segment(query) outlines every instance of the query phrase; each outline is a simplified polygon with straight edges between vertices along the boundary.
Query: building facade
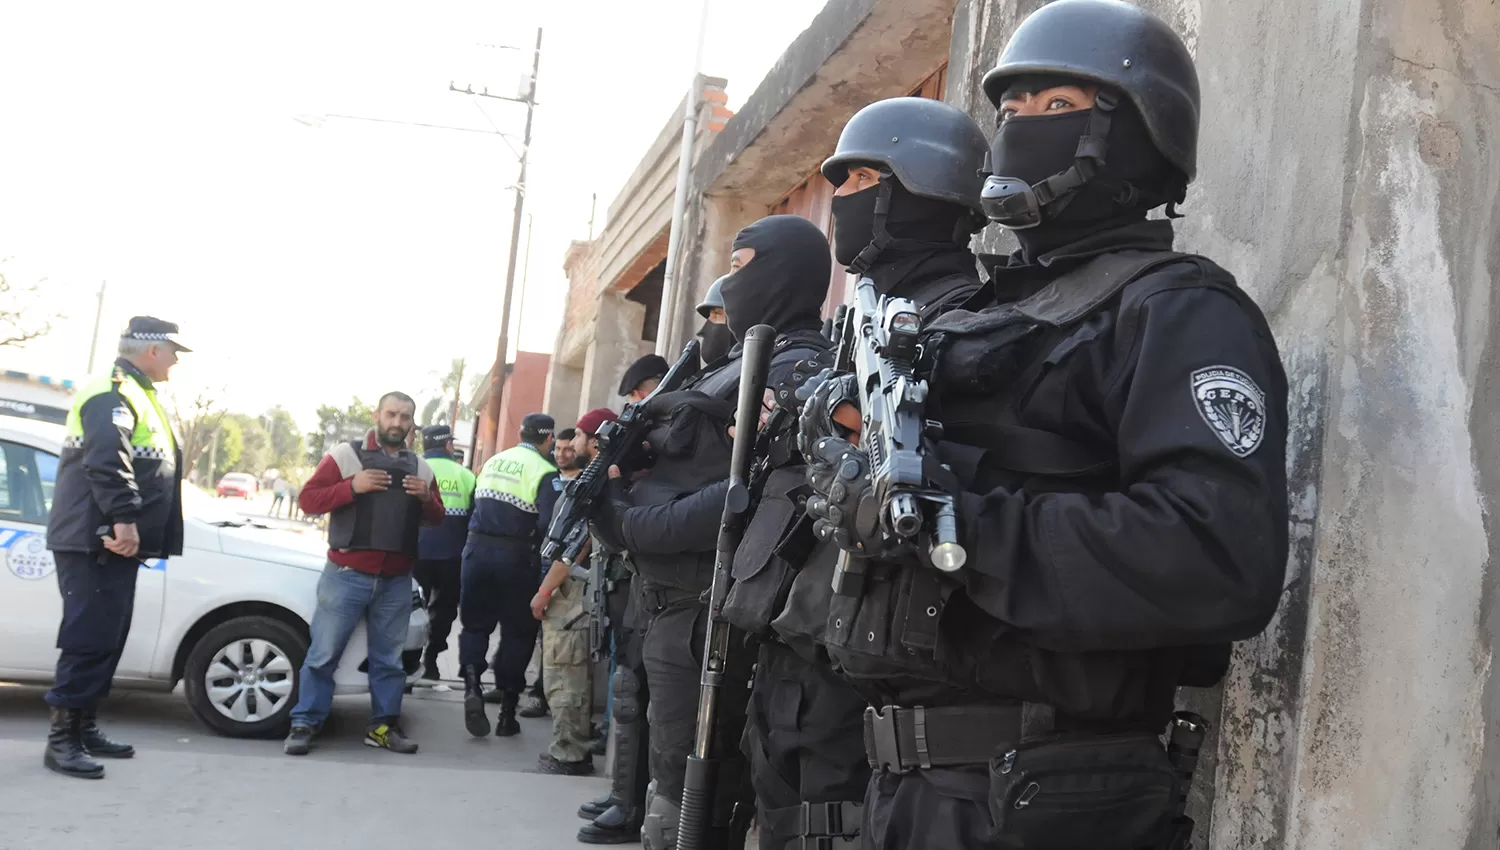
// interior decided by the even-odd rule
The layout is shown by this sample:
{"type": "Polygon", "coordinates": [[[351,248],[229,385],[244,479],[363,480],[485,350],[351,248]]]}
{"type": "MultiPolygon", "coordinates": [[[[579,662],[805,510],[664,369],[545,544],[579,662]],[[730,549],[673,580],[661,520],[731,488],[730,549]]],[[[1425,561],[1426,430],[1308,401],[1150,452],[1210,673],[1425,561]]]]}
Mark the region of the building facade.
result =
{"type": "MultiPolygon", "coordinates": [[[[1224,685],[1182,696],[1215,724],[1192,800],[1200,845],[1222,850],[1500,847],[1500,686],[1492,668],[1500,631],[1500,572],[1490,566],[1500,541],[1487,507],[1500,499],[1500,385],[1493,378],[1500,342],[1494,286],[1500,267],[1500,7],[1487,0],[1308,0],[1135,0],[1175,26],[1197,58],[1204,100],[1198,174],[1178,224],[1178,248],[1208,254],[1235,274],[1274,324],[1292,389],[1289,458],[1293,546],[1281,610],[1264,636],[1240,645],[1224,685]]],[[[972,113],[988,133],[996,119],[978,84],[1016,27],[1042,0],[831,0],[722,131],[699,138],[670,347],[680,347],[700,322],[690,307],[726,268],[735,231],[772,211],[801,214],[828,229],[830,188],[815,173],[848,116],[874,99],[911,93],[940,97],[972,113]]],[[[639,333],[647,306],[637,302],[638,315],[566,329],[558,353],[576,372],[553,371],[548,394],[613,403],[613,383],[629,359],[654,345],[639,333]],[[596,345],[610,361],[599,375],[582,380],[596,345]]],[[[599,253],[575,245],[581,278],[598,273],[599,253]]],[[[630,203],[622,194],[609,225],[629,233],[630,203]]],[[[979,241],[986,251],[1004,250],[1007,239],[992,227],[979,241]]],[[[582,302],[621,297],[605,283],[582,302]]]]}

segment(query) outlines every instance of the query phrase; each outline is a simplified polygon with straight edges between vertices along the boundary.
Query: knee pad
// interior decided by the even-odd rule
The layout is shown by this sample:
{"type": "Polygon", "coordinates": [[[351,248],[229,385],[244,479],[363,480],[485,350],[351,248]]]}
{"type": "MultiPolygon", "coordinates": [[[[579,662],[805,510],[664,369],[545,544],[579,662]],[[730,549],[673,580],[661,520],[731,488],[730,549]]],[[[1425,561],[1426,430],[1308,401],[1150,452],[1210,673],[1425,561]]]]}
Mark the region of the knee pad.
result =
{"type": "Polygon", "coordinates": [[[676,846],[677,833],[680,816],[680,803],[657,793],[657,782],[653,780],[647,787],[646,798],[646,812],[642,829],[642,840],[643,850],[673,850],[676,846]]]}

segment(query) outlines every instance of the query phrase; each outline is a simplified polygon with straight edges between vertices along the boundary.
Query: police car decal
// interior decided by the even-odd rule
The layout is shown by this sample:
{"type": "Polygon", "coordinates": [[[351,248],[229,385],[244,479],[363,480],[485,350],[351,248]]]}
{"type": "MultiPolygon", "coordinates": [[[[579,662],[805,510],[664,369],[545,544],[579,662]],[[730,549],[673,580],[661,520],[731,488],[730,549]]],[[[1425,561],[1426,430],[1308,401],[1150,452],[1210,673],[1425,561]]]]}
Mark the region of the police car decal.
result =
{"type": "Polygon", "coordinates": [[[8,568],[14,575],[23,580],[40,580],[52,575],[56,567],[52,553],[46,547],[45,536],[39,533],[5,529],[5,538],[0,544],[8,568]]]}
{"type": "Polygon", "coordinates": [[[1266,405],[1264,393],[1250,377],[1240,370],[1227,366],[1214,366],[1197,370],[1191,374],[1191,392],[1197,409],[1214,434],[1238,457],[1247,457],[1260,446],[1264,434],[1266,405]]]}

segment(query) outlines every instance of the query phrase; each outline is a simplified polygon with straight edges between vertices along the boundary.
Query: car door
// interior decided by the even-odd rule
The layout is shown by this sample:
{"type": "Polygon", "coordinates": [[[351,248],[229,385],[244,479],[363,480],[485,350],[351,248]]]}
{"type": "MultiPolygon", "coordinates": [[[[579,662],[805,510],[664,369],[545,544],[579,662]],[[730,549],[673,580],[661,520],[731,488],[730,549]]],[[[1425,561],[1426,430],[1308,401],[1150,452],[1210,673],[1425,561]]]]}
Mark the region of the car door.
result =
{"type": "Polygon", "coordinates": [[[0,441],[0,556],[5,568],[0,571],[0,658],[0,669],[35,675],[49,672],[56,657],[55,641],[61,612],[61,600],[55,577],[55,561],[45,545],[45,530],[57,465],[57,456],[9,441],[0,441]]]}
{"type": "MultiPolygon", "coordinates": [[[[57,632],[61,617],[61,599],[55,575],[55,559],[46,546],[46,525],[52,502],[58,459],[53,453],[17,442],[0,439],[0,559],[5,562],[0,574],[0,669],[29,678],[50,678],[55,665],[57,632]]],[[[117,673],[119,677],[146,678],[159,632],[164,586],[164,562],[155,558],[140,565],[131,630],[117,673]]]]}

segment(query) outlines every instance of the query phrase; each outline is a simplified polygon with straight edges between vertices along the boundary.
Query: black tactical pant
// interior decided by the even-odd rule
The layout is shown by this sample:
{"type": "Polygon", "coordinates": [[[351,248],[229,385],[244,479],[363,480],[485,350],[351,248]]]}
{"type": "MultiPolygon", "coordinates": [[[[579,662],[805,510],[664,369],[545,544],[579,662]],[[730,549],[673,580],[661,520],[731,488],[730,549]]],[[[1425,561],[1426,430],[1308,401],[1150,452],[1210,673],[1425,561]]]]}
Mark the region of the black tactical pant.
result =
{"type": "Polygon", "coordinates": [[[611,800],[632,813],[632,819],[638,819],[643,814],[649,775],[649,727],[647,721],[650,703],[650,692],[643,658],[645,621],[631,597],[635,582],[628,577],[618,580],[606,602],[614,641],[614,671],[611,681],[612,694],[611,721],[615,726],[615,758],[611,780],[611,800]]]}
{"type": "MultiPolygon", "coordinates": [[[[863,738],[864,699],[826,665],[812,663],[780,643],[768,641],[761,645],[753,685],[744,743],[755,791],[761,850],[779,850],[803,847],[802,837],[837,836],[852,839],[861,824],[857,806],[864,798],[870,775],[863,738]],[[824,804],[821,823],[807,826],[801,803],[824,804]],[[830,811],[834,829],[827,829],[830,811]]],[[[853,840],[844,847],[858,846],[853,840]]]]}
{"type": "Polygon", "coordinates": [[[863,847],[867,850],[965,850],[988,847],[993,826],[989,805],[990,786],[987,766],[981,765],[971,769],[936,769],[915,771],[905,774],[883,773],[872,776],[866,792],[862,833],[863,847]]]}
{"type": "Polygon", "coordinates": [[[54,685],[46,694],[46,701],[54,707],[73,709],[93,708],[108,694],[129,633],[140,561],[108,553],[83,553],[58,551],[54,553],[57,579],[63,602],[63,610],[57,641],[60,652],[56,665],[54,685]]]}
{"type": "Polygon", "coordinates": [[[448,648],[448,640],[459,610],[462,562],[461,558],[437,560],[420,559],[415,565],[413,576],[422,588],[430,622],[430,638],[426,649],[425,660],[433,661],[448,648]]]}
{"type": "MultiPolygon", "coordinates": [[[[643,587],[641,599],[650,617],[643,648],[644,663],[651,693],[649,710],[651,779],[657,784],[657,793],[672,800],[681,800],[687,758],[693,748],[701,678],[702,659],[708,623],[708,610],[697,594],[674,590],[658,591],[643,587]]],[[[716,750],[722,756],[715,824],[725,826],[746,782],[746,764],[739,748],[748,699],[747,683],[752,662],[741,637],[732,642],[729,665],[719,696],[716,730],[716,750]]]]}

